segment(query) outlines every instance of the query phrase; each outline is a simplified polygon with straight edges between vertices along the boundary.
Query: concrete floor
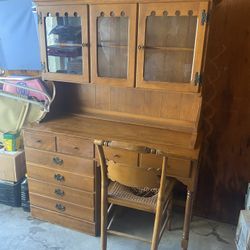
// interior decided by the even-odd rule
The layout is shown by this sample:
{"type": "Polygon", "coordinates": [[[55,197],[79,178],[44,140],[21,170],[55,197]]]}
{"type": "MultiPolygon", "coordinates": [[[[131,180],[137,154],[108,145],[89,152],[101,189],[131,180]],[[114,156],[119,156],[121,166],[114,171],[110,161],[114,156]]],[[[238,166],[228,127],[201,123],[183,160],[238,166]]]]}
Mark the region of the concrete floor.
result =
{"type": "MultiPolygon", "coordinates": [[[[22,208],[14,208],[0,204],[0,249],[3,250],[89,250],[98,250],[100,245],[99,238],[86,235],[82,233],[45,222],[31,218],[29,213],[23,212],[22,208]]],[[[235,249],[234,241],[235,227],[202,218],[194,217],[191,227],[189,246],[189,250],[231,250],[235,249]]],[[[146,213],[141,215],[133,210],[127,210],[117,218],[116,222],[113,226],[114,229],[120,228],[120,225],[123,225],[123,231],[132,233],[140,236],[145,235],[149,238],[151,233],[153,217],[146,213]]],[[[182,234],[182,226],[183,216],[180,214],[174,214],[172,232],[165,232],[160,244],[159,250],[180,250],[180,241],[182,234]]],[[[113,250],[143,250],[150,249],[149,244],[138,241],[116,236],[108,236],[108,249],[113,250]]]]}

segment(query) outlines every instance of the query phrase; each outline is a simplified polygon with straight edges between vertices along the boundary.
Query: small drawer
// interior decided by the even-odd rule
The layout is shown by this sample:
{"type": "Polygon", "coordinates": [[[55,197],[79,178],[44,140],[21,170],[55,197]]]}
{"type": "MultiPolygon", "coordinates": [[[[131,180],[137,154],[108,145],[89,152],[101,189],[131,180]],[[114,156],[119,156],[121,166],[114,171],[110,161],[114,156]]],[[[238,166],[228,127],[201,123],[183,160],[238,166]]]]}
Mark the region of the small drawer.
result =
{"type": "Polygon", "coordinates": [[[84,207],[74,204],[63,201],[42,196],[34,193],[30,193],[30,200],[31,204],[42,208],[51,210],[57,212],[61,214],[64,214],[92,222],[94,222],[95,218],[94,217],[94,209],[92,208],[88,208],[84,207]]]}
{"type": "MultiPolygon", "coordinates": [[[[138,153],[131,151],[122,149],[118,149],[112,148],[104,147],[104,150],[105,156],[107,160],[113,160],[114,162],[127,164],[130,165],[137,166],[138,164],[138,153]]],[[[98,158],[98,153],[97,156],[98,158]]],[[[99,157],[98,160],[99,162],[99,157]]]]}
{"type": "Polygon", "coordinates": [[[58,152],[63,153],[74,155],[82,157],[93,158],[94,156],[94,146],[92,141],[90,140],[75,137],[63,136],[58,136],[57,139],[57,148],[58,152]]]}
{"type": "Polygon", "coordinates": [[[28,147],[45,150],[47,151],[51,151],[55,152],[56,150],[56,137],[53,135],[52,134],[39,132],[39,133],[36,132],[32,133],[24,131],[24,143],[26,147],[28,147]]]}
{"type": "Polygon", "coordinates": [[[40,166],[33,164],[27,164],[27,172],[29,177],[32,178],[46,182],[57,185],[61,187],[65,186],[67,187],[79,189],[90,192],[94,192],[95,190],[95,182],[93,177],[88,177],[83,175],[70,173],[65,171],[52,169],[50,168],[40,166]]]}
{"type": "Polygon", "coordinates": [[[58,153],[54,153],[41,151],[36,149],[26,148],[25,151],[26,159],[27,163],[33,163],[46,166],[55,169],[67,171],[74,173],[78,173],[81,175],[92,176],[90,177],[94,176],[94,161],[89,159],[85,159],[83,158],[66,155],[58,153]]]}
{"type": "MultiPolygon", "coordinates": [[[[178,158],[170,158],[168,159],[167,170],[167,175],[170,176],[177,176],[181,177],[188,178],[191,176],[191,160],[184,159],[178,158]]],[[[145,154],[141,154],[140,157],[140,166],[144,167],[161,168],[162,164],[162,157],[158,155],[145,154]]]]}
{"type": "Polygon", "coordinates": [[[67,187],[63,187],[59,185],[56,185],[37,180],[30,178],[29,177],[28,183],[29,187],[29,191],[32,193],[37,193],[41,195],[67,202],[73,203],[78,205],[87,207],[92,208],[94,207],[94,200],[95,196],[94,193],[87,192],[67,187]]]}

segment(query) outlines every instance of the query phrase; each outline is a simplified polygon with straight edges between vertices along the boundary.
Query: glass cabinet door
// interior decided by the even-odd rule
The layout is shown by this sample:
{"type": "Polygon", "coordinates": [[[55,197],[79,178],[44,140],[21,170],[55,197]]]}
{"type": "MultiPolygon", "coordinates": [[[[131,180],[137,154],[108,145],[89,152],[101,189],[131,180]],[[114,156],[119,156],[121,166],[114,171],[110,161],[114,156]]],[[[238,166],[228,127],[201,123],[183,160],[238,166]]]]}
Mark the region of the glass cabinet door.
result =
{"type": "Polygon", "coordinates": [[[134,86],[135,48],[136,16],[136,4],[109,4],[107,5],[95,5],[91,6],[91,29],[91,46],[92,68],[91,79],[93,83],[105,84],[123,86],[134,86]]]}
{"type": "Polygon", "coordinates": [[[69,6],[53,6],[45,8],[41,8],[42,20],[42,43],[43,51],[42,55],[44,60],[44,70],[43,74],[45,79],[80,83],[89,82],[88,70],[88,53],[87,10],[87,6],[75,6],[71,5],[69,6]]]}
{"type": "Polygon", "coordinates": [[[147,88],[164,88],[179,91],[198,91],[197,80],[201,70],[202,54],[205,31],[205,23],[201,21],[202,13],[207,11],[208,5],[206,2],[199,3],[190,2],[186,3],[169,3],[147,4],[141,4],[139,11],[138,51],[137,70],[137,86],[147,88]]]}

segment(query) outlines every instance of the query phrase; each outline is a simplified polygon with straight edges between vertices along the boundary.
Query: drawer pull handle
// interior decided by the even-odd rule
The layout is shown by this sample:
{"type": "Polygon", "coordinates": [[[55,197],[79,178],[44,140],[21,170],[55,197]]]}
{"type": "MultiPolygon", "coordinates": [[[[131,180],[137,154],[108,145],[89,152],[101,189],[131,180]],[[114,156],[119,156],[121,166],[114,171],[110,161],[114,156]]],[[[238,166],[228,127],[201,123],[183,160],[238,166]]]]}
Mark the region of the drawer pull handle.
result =
{"type": "Polygon", "coordinates": [[[112,157],[116,158],[120,158],[120,155],[116,154],[112,157]]]}
{"type": "Polygon", "coordinates": [[[55,189],[55,191],[54,191],[56,195],[61,196],[61,197],[65,195],[63,194],[65,194],[63,190],[59,189],[55,189]]]}
{"type": "Polygon", "coordinates": [[[65,180],[64,176],[63,176],[59,174],[55,174],[54,177],[54,179],[60,182],[66,181],[65,180]]]}
{"type": "Polygon", "coordinates": [[[59,166],[63,165],[63,163],[64,161],[58,157],[53,157],[53,163],[57,165],[61,165],[59,166]]]}
{"type": "Polygon", "coordinates": [[[35,141],[38,143],[41,143],[42,141],[43,140],[39,139],[35,141]]]}
{"type": "Polygon", "coordinates": [[[65,206],[61,205],[63,204],[57,203],[56,206],[55,206],[57,210],[61,211],[65,211],[66,210],[65,206]]]}
{"type": "Polygon", "coordinates": [[[79,148],[78,147],[74,147],[74,150],[79,150],[79,148]]]}

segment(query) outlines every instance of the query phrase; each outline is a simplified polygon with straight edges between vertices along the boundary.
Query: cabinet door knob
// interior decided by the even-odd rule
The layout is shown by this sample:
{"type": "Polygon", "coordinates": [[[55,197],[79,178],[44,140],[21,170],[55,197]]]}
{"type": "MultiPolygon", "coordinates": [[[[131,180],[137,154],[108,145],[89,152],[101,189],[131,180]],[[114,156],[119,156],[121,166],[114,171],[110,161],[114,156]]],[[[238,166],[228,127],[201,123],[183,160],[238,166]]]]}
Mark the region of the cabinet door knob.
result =
{"type": "Polygon", "coordinates": [[[53,163],[57,165],[62,165],[63,164],[63,160],[58,157],[53,157],[53,163]]]}
{"type": "Polygon", "coordinates": [[[138,50],[140,50],[144,49],[144,45],[138,45],[138,50]]]}
{"type": "Polygon", "coordinates": [[[65,206],[59,203],[57,203],[55,207],[56,207],[57,210],[61,211],[65,211],[66,210],[65,206]]]}
{"type": "Polygon", "coordinates": [[[82,47],[88,47],[90,45],[87,43],[82,43],[82,47]]]}
{"type": "Polygon", "coordinates": [[[57,195],[62,197],[63,195],[64,197],[64,193],[65,194],[63,190],[59,189],[55,189],[54,193],[57,195]]]}
{"type": "Polygon", "coordinates": [[[65,180],[64,176],[63,176],[59,174],[55,174],[54,177],[54,179],[60,182],[66,181],[65,180]]]}

